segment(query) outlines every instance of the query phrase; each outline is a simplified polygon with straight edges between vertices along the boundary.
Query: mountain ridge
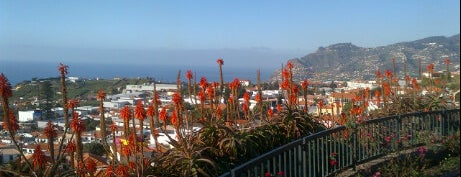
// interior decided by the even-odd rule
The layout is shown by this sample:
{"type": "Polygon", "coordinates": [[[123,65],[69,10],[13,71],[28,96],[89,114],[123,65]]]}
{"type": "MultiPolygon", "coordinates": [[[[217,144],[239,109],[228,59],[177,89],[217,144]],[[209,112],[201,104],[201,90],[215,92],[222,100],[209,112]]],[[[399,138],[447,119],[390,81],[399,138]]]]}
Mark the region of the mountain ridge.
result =
{"type": "MultiPolygon", "coordinates": [[[[330,45],[326,47],[320,47],[314,52],[299,58],[288,59],[293,65],[293,77],[296,82],[304,79],[320,81],[345,80],[370,80],[374,78],[377,70],[384,71],[388,69],[393,71],[393,58],[395,61],[396,73],[400,78],[404,77],[405,70],[409,76],[415,77],[419,75],[419,62],[424,71],[427,64],[434,63],[436,69],[443,71],[446,67],[444,62],[445,58],[449,58],[452,64],[451,71],[459,70],[460,57],[459,53],[460,49],[460,33],[449,37],[441,36],[433,36],[407,42],[400,42],[383,46],[367,48],[357,46],[351,43],[338,43],[330,45]]],[[[275,82],[280,81],[280,73],[281,69],[277,69],[269,78],[269,82],[275,82]]]]}

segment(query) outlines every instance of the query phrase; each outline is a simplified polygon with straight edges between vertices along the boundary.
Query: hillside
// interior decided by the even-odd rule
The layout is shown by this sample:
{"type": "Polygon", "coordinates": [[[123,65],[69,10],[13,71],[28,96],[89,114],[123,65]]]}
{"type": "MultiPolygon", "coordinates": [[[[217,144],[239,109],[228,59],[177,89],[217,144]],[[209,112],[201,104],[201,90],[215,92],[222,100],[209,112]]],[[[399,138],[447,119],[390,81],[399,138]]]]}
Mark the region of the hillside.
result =
{"type": "MultiPolygon", "coordinates": [[[[319,47],[316,52],[312,53],[300,58],[296,58],[288,60],[293,63],[294,79],[299,80],[307,79],[320,81],[337,80],[346,80],[359,79],[368,80],[374,78],[376,70],[385,71],[386,69],[393,70],[393,66],[392,59],[395,59],[396,71],[400,77],[404,77],[404,62],[406,59],[406,68],[407,74],[414,77],[419,75],[419,61],[421,61],[421,67],[424,72],[427,64],[434,63],[436,69],[442,70],[446,69],[444,61],[447,57],[451,60],[451,71],[459,70],[460,58],[460,35],[458,34],[450,37],[436,36],[408,42],[402,42],[385,46],[370,48],[363,48],[350,43],[341,43],[335,44],[325,47],[319,47]]],[[[270,83],[280,80],[280,70],[276,70],[269,79],[270,83]]]]}
{"type": "MultiPolygon", "coordinates": [[[[126,86],[132,84],[132,85],[149,83],[153,82],[152,78],[123,78],[119,79],[113,79],[109,80],[105,79],[94,80],[88,79],[81,79],[75,82],[67,82],[68,99],[78,99],[81,105],[91,105],[96,106],[97,104],[96,97],[98,90],[102,89],[108,94],[114,94],[121,93],[126,86]]],[[[61,87],[59,78],[47,78],[43,79],[29,81],[25,81],[16,85],[13,91],[13,96],[10,100],[15,104],[20,104],[20,110],[26,110],[34,108],[36,107],[31,104],[43,104],[48,94],[49,99],[52,101],[51,106],[59,106],[63,103],[55,100],[61,100],[61,87]]]]}

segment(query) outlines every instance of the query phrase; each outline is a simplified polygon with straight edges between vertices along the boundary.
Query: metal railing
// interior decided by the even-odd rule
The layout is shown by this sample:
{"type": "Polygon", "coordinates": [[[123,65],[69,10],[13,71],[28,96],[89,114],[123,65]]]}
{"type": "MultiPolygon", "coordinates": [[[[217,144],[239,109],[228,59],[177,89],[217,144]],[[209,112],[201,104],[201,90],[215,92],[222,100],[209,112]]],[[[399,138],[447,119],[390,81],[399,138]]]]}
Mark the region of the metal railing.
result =
{"type": "Polygon", "coordinates": [[[374,119],[349,126],[341,126],[304,137],[277,148],[271,151],[232,169],[228,172],[220,176],[223,177],[263,177],[268,173],[274,176],[282,172],[284,177],[306,177],[331,176],[336,174],[349,168],[355,168],[359,164],[381,157],[385,155],[405,148],[421,146],[429,142],[429,140],[451,135],[460,130],[460,109],[428,112],[420,112],[386,117],[374,119]],[[330,160],[334,157],[335,164],[330,164],[330,160]]]}

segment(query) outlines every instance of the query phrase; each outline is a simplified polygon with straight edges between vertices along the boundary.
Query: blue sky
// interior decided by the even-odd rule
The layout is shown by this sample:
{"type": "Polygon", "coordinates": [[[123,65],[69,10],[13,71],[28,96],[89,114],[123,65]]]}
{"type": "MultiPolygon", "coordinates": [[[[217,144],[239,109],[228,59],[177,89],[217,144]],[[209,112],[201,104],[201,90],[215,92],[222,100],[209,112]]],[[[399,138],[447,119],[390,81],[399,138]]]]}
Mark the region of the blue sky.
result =
{"type": "Polygon", "coordinates": [[[86,0],[78,1],[64,0],[60,1],[56,0],[26,1],[22,0],[0,0],[0,60],[68,62],[96,62],[199,65],[216,65],[216,58],[223,58],[226,65],[256,67],[278,67],[288,59],[303,56],[315,51],[318,47],[345,42],[350,42],[361,47],[376,47],[406,41],[411,41],[431,36],[450,36],[460,33],[460,1],[454,0],[385,0],[377,1],[357,0],[285,1],[275,0],[253,1],[243,0],[221,1],[212,0],[194,1],[153,1],[86,0]]]}

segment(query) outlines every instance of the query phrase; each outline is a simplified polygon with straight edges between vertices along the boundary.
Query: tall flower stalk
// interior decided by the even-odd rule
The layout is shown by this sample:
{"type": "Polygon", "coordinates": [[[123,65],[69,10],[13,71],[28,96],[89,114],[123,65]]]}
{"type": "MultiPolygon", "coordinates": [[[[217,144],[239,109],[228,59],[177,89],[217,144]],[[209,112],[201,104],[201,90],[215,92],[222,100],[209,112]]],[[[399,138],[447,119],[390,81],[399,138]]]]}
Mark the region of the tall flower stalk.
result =
{"type": "Polygon", "coordinates": [[[44,131],[44,135],[47,137],[48,141],[48,146],[50,153],[51,159],[51,163],[55,163],[54,143],[54,139],[55,139],[57,135],[57,131],[56,131],[54,126],[51,121],[52,120],[49,120],[46,127],[45,127],[44,131]]]}
{"type": "Polygon", "coordinates": [[[96,97],[99,102],[100,121],[100,126],[101,132],[100,130],[102,142],[104,148],[107,155],[108,157],[110,154],[110,152],[109,147],[107,141],[107,133],[105,116],[104,101],[106,98],[107,94],[102,90],[103,89],[99,90],[96,97]]]}
{"type": "Polygon", "coordinates": [[[124,131],[125,139],[127,139],[129,134],[129,127],[128,129],[130,118],[131,120],[131,108],[130,110],[129,106],[125,105],[121,110],[120,112],[120,116],[123,120],[124,124],[123,123],[124,127],[124,131]]]}
{"type": "Polygon", "coordinates": [[[451,59],[447,58],[444,60],[444,62],[446,66],[446,70],[447,74],[446,79],[447,77],[446,82],[449,83],[450,82],[451,76],[450,69],[449,71],[450,60],[451,59]]]}
{"type": "MultiPolygon", "coordinates": [[[[71,102],[69,105],[72,111],[72,120],[70,126],[72,130],[75,135],[76,141],[76,156],[77,164],[79,165],[83,164],[83,147],[81,135],[82,135],[83,131],[85,131],[85,125],[84,121],[80,118],[79,114],[75,111],[75,107],[77,106],[76,101],[71,101],[71,102]],[[74,102],[73,104],[71,103],[74,102]]],[[[79,173],[82,171],[77,170],[77,173],[79,173]]]]}
{"type": "Polygon", "coordinates": [[[147,113],[147,115],[149,118],[151,132],[151,136],[154,138],[156,150],[159,150],[159,146],[158,139],[159,133],[157,129],[158,121],[159,123],[158,116],[158,105],[162,103],[159,100],[159,96],[156,90],[156,86],[154,82],[154,86],[153,97],[151,101],[151,105],[149,105],[147,113]]]}
{"type": "MultiPolygon", "coordinates": [[[[19,125],[13,112],[9,107],[9,98],[13,96],[11,88],[11,85],[6,76],[2,73],[0,75],[0,94],[2,106],[3,113],[4,129],[7,130],[13,143],[17,149],[21,149],[17,142],[15,138],[15,134],[19,128],[19,125]]],[[[22,158],[26,159],[25,161],[27,164],[29,168],[33,173],[34,176],[37,176],[33,169],[31,168],[33,167],[31,163],[26,158],[22,150],[18,150],[22,158]]]]}
{"type": "MultiPolygon", "coordinates": [[[[223,74],[222,65],[224,65],[224,60],[222,58],[218,58],[216,62],[217,62],[219,67],[220,81],[220,88],[219,88],[220,90],[219,91],[221,95],[221,99],[224,100],[224,83],[223,74]]],[[[224,119],[225,123],[227,121],[225,117],[225,121],[224,119]]]]}
{"type": "Polygon", "coordinates": [[[66,81],[66,76],[68,73],[68,66],[61,63],[60,64],[58,68],[60,75],[61,91],[63,108],[65,123],[65,127],[68,128],[69,128],[69,121],[68,110],[66,106],[65,106],[67,103],[67,92],[66,81]]]}
{"type": "Polygon", "coordinates": [[[262,96],[261,78],[260,74],[260,70],[258,68],[257,73],[257,96],[259,96],[259,99],[256,99],[257,103],[259,107],[260,112],[260,116],[259,118],[261,123],[263,121],[264,117],[263,113],[262,96]]]}

